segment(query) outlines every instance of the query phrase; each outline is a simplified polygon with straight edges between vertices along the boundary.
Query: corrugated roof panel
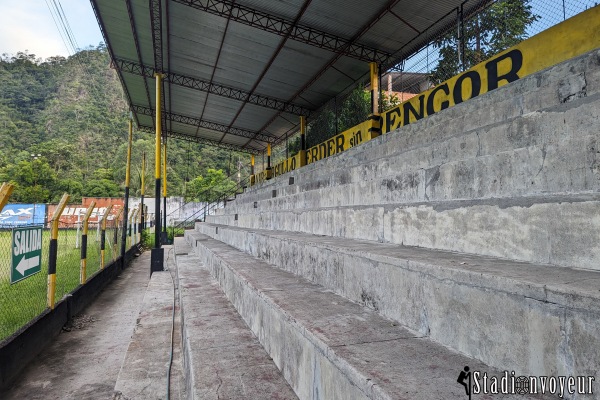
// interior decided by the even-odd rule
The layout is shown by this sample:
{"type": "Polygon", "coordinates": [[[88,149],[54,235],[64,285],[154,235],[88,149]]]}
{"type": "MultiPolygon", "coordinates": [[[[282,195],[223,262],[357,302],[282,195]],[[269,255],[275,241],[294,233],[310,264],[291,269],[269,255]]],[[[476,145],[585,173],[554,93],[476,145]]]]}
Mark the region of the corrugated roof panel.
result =
{"type": "Polygon", "coordinates": [[[133,43],[133,36],[131,32],[127,9],[124,2],[112,3],[114,2],[105,3],[103,2],[100,6],[100,12],[108,16],[104,22],[105,27],[107,32],[109,32],[110,43],[113,50],[117,53],[128,53],[133,51],[135,55],[135,47],[133,43]]]}
{"type": "MultiPolygon", "coordinates": [[[[150,17],[150,13],[147,0],[132,0],[131,3],[134,16],[139,46],[143,64],[154,66],[154,53],[152,41],[152,37],[150,17]]],[[[129,57],[125,56],[126,59],[138,61],[136,52],[132,49],[129,53],[129,57]]],[[[132,31],[131,24],[127,21],[126,25],[130,31],[132,31]]],[[[133,40],[131,44],[133,48],[135,48],[133,40]]],[[[125,3],[123,0],[118,3],[125,3]]]]}
{"type": "Polygon", "coordinates": [[[260,11],[290,20],[294,20],[300,8],[301,8],[305,0],[280,0],[276,1],[270,0],[242,0],[235,3],[260,11]]]}
{"type": "MultiPolygon", "coordinates": [[[[124,82],[128,89],[131,100],[133,104],[141,106],[154,108],[154,99],[152,95],[150,101],[151,102],[149,107],[148,103],[148,97],[145,90],[144,80],[143,77],[138,76],[124,73],[123,78],[124,82]]],[[[151,87],[154,88],[154,83],[151,87]]]]}
{"type": "Polygon", "coordinates": [[[290,135],[299,130],[299,117],[284,113],[275,120],[273,122],[269,128],[269,133],[272,129],[274,131],[281,132],[285,135],[286,132],[290,132],[290,135]]]}
{"type": "Polygon", "coordinates": [[[243,103],[241,101],[229,99],[213,95],[208,95],[208,101],[204,110],[204,119],[214,122],[218,122],[226,125],[230,124],[232,119],[241,107],[243,103]]]}
{"type": "Polygon", "coordinates": [[[332,56],[330,52],[323,50],[301,43],[292,41],[288,41],[263,79],[257,88],[257,92],[267,94],[287,101],[292,94],[299,90],[315,74],[325,66],[332,56]],[[301,63],[297,63],[299,59],[305,60],[301,63]]]}
{"type": "Polygon", "coordinates": [[[235,22],[231,22],[225,39],[215,74],[215,81],[228,86],[246,90],[250,90],[262,72],[281,40],[279,36],[252,28],[235,22]]]}
{"type": "Polygon", "coordinates": [[[418,33],[410,27],[404,23],[391,13],[388,13],[364,35],[361,38],[361,42],[369,46],[381,48],[385,48],[391,54],[408,42],[409,40],[418,35],[418,33]]]}
{"type": "MultiPolygon", "coordinates": [[[[279,112],[251,104],[242,107],[241,99],[256,85],[255,93],[312,108],[318,108],[340,93],[350,89],[358,81],[366,81],[368,77],[368,59],[357,60],[359,53],[339,57],[332,65],[328,65],[336,56],[332,51],[320,49],[319,36],[303,38],[313,44],[301,43],[295,39],[288,39],[270,66],[269,61],[284,41],[285,31],[279,34],[267,32],[257,25],[265,21],[251,14],[237,15],[228,23],[224,15],[218,16],[172,1],[163,4],[163,10],[169,9],[169,16],[163,15],[163,66],[173,73],[198,79],[207,83],[213,78],[213,83],[219,86],[210,90],[223,90],[219,95],[172,85],[169,93],[172,103],[166,104],[170,112],[198,118],[251,131],[267,126],[265,132],[281,138],[297,123],[297,116],[279,112]],[[222,87],[239,88],[243,93],[230,93],[222,87]],[[248,18],[247,22],[233,21],[237,18],[248,18]],[[166,40],[167,30],[171,36],[166,40]]],[[[354,0],[312,0],[298,23],[346,40],[357,36],[357,44],[406,57],[411,52],[431,39],[431,31],[414,37],[460,4],[462,0],[440,0],[433,2],[421,0],[407,1],[373,0],[369,2],[354,0]],[[360,31],[377,17],[379,21],[358,37],[360,31]],[[392,5],[394,16],[386,7],[392,5]]],[[[103,33],[113,57],[139,63],[125,1],[91,0],[103,24],[103,33]]],[[[148,0],[131,0],[142,60],[143,64],[154,68],[154,46],[148,0]]],[[[291,21],[296,18],[306,0],[239,0],[239,4],[291,21]]],[[[142,77],[122,72],[124,84],[133,104],[148,108],[148,98],[142,77]]],[[[224,134],[175,123],[170,126],[186,134],[219,140],[224,134]]],[[[147,80],[153,109],[154,105],[154,78],[147,80]]],[[[481,4],[481,0],[466,0],[465,11],[481,4]]],[[[139,115],[140,123],[151,126],[152,117],[139,115]]],[[[246,144],[249,138],[233,138],[232,143],[246,144]]],[[[253,140],[251,146],[264,147],[264,142],[253,140]]],[[[455,15],[450,15],[444,22],[452,22],[455,15]]],[[[211,8],[216,4],[203,3],[211,8]]]]}
{"type": "Polygon", "coordinates": [[[172,23],[170,28],[171,34],[171,60],[172,64],[170,70],[183,75],[195,77],[208,81],[212,75],[215,61],[219,51],[227,20],[212,15],[206,14],[192,8],[171,1],[170,10],[172,23]]]}
{"type": "Polygon", "coordinates": [[[237,118],[234,124],[236,126],[242,126],[249,130],[253,131],[257,131],[263,127],[266,121],[270,120],[277,112],[275,110],[269,109],[251,104],[246,104],[240,114],[237,118]]]}
{"type": "Polygon", "coordinates": [[[385,5],[386,1],[382,0],[371,0],[367,2],[358,0],[330,0],[326,1],[313,1],[301,19],[301,23],[320,30],[348,39],[352,38],[364,25],[378,14],[381,8],[385,5]]]}
{"type": "Polygon", "coordinates": [[[172,101],[171,109],[174,113],[177,109],[177,113],[182,115],[199,117],[201,113],[207,95],[206,93],[184,87],[179,87],[175,85],[171,85],[172,92],[170,96],[172,101]]]}

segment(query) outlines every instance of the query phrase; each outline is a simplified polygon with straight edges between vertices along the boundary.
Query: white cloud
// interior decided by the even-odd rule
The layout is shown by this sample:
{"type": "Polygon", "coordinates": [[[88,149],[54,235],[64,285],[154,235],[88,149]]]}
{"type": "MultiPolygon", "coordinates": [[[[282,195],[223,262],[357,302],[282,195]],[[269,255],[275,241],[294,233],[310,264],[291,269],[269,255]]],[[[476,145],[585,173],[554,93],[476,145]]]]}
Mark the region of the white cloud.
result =
{"type": "MultiPolygon", "coordinates": [[[[65,45],[53,20],[45,0],[0,0],[0,6],[3,10],[0,14],[0,53],[15,54],[19,51],[27,50],[39,57],[45,58],[56,55],[68,56],[69,54],[65,45]]],[[[96,46],[102,39],[98,26],[89,1],[85,0],[60,0],[78,45],[83,48],[89,45],[96,46]]]]}

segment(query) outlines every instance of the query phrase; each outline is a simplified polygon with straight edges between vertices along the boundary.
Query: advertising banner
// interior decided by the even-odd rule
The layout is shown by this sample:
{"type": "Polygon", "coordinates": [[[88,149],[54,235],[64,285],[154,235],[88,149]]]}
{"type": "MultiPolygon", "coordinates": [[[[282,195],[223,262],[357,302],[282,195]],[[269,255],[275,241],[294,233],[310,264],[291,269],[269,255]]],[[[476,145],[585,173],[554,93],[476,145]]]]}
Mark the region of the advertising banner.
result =
{"type": "Polygon", "coordinates": [[[0,215],[0,227],[13,227],[18,226],[41,225],[45,223],[46,209],[46,204],[7,204],[0,215]]]}

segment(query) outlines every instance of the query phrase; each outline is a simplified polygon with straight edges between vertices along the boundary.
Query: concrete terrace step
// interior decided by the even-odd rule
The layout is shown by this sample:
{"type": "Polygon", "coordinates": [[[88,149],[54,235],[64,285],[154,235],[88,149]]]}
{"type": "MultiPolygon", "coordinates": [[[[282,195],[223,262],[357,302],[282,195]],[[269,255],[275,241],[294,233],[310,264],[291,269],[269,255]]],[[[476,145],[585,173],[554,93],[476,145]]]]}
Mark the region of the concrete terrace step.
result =
{"type": "Polygon", "coordinates": [[[521,261],[600,270],[600,219],[589,217],[600,213],[600,156],[599,148],[600,108],[600,52],[595,50],[408,125],[356,147],[253,187],[210,217],[209,222],[252,228],[286,230],[370,240],[508,258],[521,261]]]}
{"type": "MultiPolygon", "coordinates": [[[[465,254],[299,233],[258,230],[199,223],[195,226],[200,232],[274,265],[319,284],[353,301],[369,306],[382,315],[396,321],[442,344],[501,369],[513,369],[533,375],[594,375],[600,362],[600,272],[531,264],[465,254]]],[[[186,231],[190,243],[202,237],[193,231],[186,231]]]]}
{"type": "Polygon", "coordinates": [[[152,399],[165,398],[167,383],[166,379],[171,347],[171,335],[174,289],[169,271],[161,271],[153,274],[148,284],[136,325],[115,385],[116,399],[152,399]]]}
{"type": "MultiPolygon", "coordinates": [[[[379,315],[372,310],[350,301],[304,279],[249,256],[223,243],[198,233],[186,235],[197,254],[216,278],[229,299],[273,359],[300,399],[352,400],[357,399],[439,399],[464,398],[464,388],[455,382],[463,366],[501,376],[499,372],[475,360],[450,350],[379,315]]],[[[517,396],[502,397],[509,399],[517,396]]]]}
{"type": "Polygon", "coordinates": [[[206,400],[217,399],[254,400],[273,399],[284,400],[298,399],[281,374],[249,328],[244,323],[206,268],[182,238],[175,238],[175,254],[177,266],[181,305],[184,365],[188,398],[206,400]]]}

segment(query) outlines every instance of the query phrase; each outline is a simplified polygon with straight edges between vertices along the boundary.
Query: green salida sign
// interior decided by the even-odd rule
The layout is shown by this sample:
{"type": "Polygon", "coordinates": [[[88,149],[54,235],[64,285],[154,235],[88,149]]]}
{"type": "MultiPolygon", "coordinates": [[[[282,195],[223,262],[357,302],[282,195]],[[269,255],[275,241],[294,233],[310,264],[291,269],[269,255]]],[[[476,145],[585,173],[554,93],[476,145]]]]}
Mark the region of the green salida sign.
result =
{"type": "Polygon", "coordinates": [[[12,230],[11,285],[41,271],[41,262],[42,258],[41,254],[42,244],[42,227],[28,227],[24,228],[16,228],[12,230]]]}

